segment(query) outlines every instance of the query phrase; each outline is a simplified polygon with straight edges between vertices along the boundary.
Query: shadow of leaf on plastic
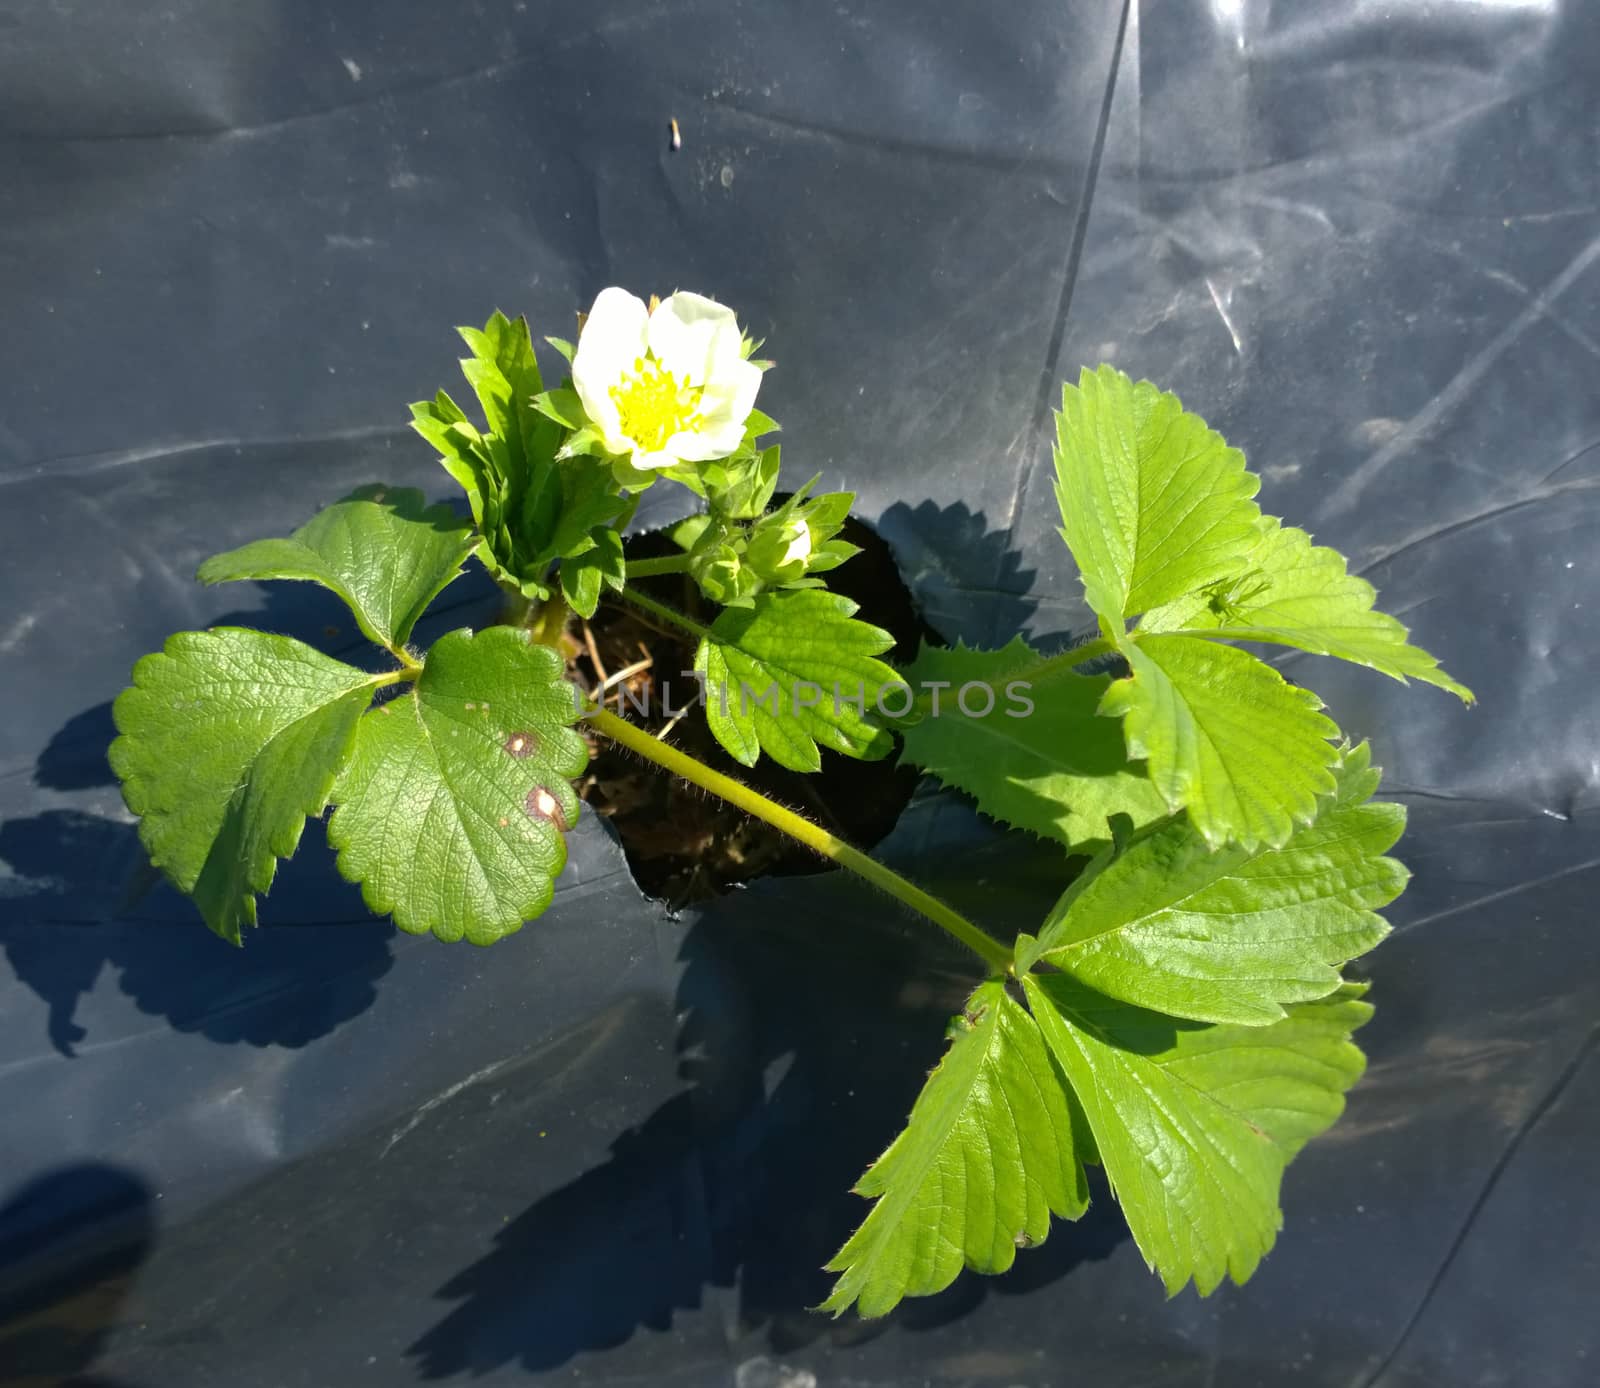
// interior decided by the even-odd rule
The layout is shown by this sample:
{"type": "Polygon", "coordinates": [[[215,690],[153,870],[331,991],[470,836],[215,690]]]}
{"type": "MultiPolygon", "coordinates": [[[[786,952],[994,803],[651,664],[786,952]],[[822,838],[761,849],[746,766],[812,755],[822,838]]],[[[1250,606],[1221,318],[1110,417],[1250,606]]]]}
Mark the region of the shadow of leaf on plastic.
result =
{"type": "Polygon", "coordinates": [[[985,515],[960,502],[942,507],[929,500],[913,507],[901,501],[887,508],[872,526],[891,546],[905,584],[916,594],[925,622],[952,642],[958,635],[970,645],[1001,646],[1026,625],[1037,604],[1029,594],[1037,571],[1024,567],[1021,554],[1013,547],[1009,530],[992,529],[985,515]]]}
{"type": "Polygon", "coordinates": [[[998,1279],[966,1274],[940,1296],[905,1302],[884,1321],[832,1320],[809,1310],[825,1298],[833,1277],[820,1269],[870,1208],[850,1187],[899,1129],[927,1073],[942,1054],[944,1026],[976,981],[963,961],[887,910],[864,917],[859,891],[837,894],[831,876],[788,880],[781,888],[727,898],[709,908],[684,939],[678,994],[680,1073],[689,1087],[612,1145],[610,1161],[540,1199],[497,1234],[493,1250],[439,1287],[438,1298],[459,1303],[407,1351],[427,1379],[488,1373],[514,1362],[529,1373],[554,1369],[578,1354],[616,1348],[640,1328],[670,1330],[675,1311],[699,1307],[711,1287],[736,1300],[736,1339],[760,1335],[779,1354],[826,1338],[840,1351],[888,1328],[929,1330],[966,1316],[990,1296],[1028,1293],[1102,1258],[1129,1235],[1103,1189],[1084,1221],[1055,1224],[1048,1239],[998,1279]],[[844,955],[826,956],[819,941],[818,919],[844,955]]]}
{"type": "Polygon", "coordinates": [[[122,1320],[123,1308],[138,1271],[153,1248],[155,1230],[151,1192],[137,1176],[118,1167],[93,1162],[60,1167],[13,1190],[0,1206],[0,1372],[5,1383],[69,1383],[77,1388],[129,1388],[120,1381],[91,1371],[122,1320]]]}
{"type": "Polygon", "coordinates": [[[297,858],[281,865],[272,895],[261,900],[261,927],[247,934],[243,949],[227,944],[209,932],[190,903],[163,882],[146,892],[148,866],[134,826],[71,810],[54,810],[0,824],[0,859],[10,870],[0,927],[0,948],[16,978],[49,1005],[47,1032],[51,1044],[66,1057],[91,1033],[78,1017],[79,1005],[108,966],[118,972],[120,988],[143,1012],[164,1017],[179,1031],[201,1033],[214,1042],[298,1047],[326,1034],[365,1011],[376,999],[376,982],[393,966],[393,926],[369,916],[356,889],[339,878],[316,824],[309,824],[297,858]]]}

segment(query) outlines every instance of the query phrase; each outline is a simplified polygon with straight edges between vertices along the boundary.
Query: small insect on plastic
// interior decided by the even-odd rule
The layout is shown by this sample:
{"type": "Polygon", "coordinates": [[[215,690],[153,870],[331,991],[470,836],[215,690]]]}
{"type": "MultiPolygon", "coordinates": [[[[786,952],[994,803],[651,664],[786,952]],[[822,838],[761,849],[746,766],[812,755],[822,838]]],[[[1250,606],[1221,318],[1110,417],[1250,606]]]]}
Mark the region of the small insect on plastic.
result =
{"type": "Polygon", "coordinates": [[[675,117],[669,120],[670,132],[670,147],[674,152],[682,148],[682,138],[679,124],[675,117]]]}

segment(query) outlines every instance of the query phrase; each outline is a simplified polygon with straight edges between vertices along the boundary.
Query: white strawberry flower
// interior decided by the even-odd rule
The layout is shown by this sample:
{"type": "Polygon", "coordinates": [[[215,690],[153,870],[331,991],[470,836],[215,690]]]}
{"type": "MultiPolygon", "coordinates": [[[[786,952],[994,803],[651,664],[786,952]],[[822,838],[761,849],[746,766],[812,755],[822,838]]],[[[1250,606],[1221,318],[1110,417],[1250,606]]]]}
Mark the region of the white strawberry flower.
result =
{"type": "Polygon", "coordinates": [[[611,287],[598,294],[582,330],[572,364],[573,385],[607,452],[627,458],[637,469],[658,469],[728,457],[740,446],[761,380],[762,369],[744,358],[743,335],[732,310],[701,295],[677,292],[652,308],[622,288],[611,287]]]}

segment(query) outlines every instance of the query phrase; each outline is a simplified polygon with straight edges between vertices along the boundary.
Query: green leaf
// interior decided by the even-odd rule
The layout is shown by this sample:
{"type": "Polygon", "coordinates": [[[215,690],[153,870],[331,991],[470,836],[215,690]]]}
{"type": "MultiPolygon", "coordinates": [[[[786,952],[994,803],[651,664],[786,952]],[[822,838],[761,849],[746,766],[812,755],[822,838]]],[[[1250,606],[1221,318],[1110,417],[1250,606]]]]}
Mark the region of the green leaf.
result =
{"type": "Polygon", "coordinates": [[[1242,553],[1232,576],[1147,614],[1139,629],[1141,633],[1183,629],[1221,638],[1281,644],[1367,666],[1403,682],[1413,677],[1452,692],[1470,705],[1474,694],[1443,671],[1433,655],[1408,643],[1408,630],[1396,619],[1373,608],[1377,593],[1366,580],[1348,573],[1345,558],[1333,549],[1313,545],[1307,532],[1283,525],[1276,517],[1262,516],[1257,541],[1242,553]]]}
{"type": "Polygon", "coordinates": [[[937,682],[945,683],[939,716],[926,716],[904,729],[903,757],[948,784],[973,795],[983,813],[1090,854],[1111,841],[1108,817],[1126,813],[1137,825],[1163,818],[1169,808],[1141,769],[1128,761],[1120,726],[1095,714],[1111,679],[1076,675],[1065,663],[1046,660],[1018,637],[1000,651],[924,647],[904,675],[914,688],[928,692],[937,682]]]}
{"type": "Polygon", "coordinates": [[[520,629],[496,626],[477,634],[455,630],[435,642],[413,690],[371,710],[360,719],[354,752],[334,792],[336,808],[327,828],[344,876],[361,883],[364,899],[376,913],[392,913],[399,928],[410,932],[487,945],[513,932],[547,907],[566,856],[564,829],[575,822],[579,805],[568,781],[586,766],[587,749],[571,725],[577,715],[573,690],[562,678],[561,658],[520,629]]]}
{"type": "MultiPolygon", "coordinates": [[[[481,534],[487,536],[496,533],[504,503],[505,482],[493,465],[482,443],[481,435],[449,395],[441,390],[432,401],[413,403],[410,407],[413,417],[412,428],[439,451],[441,464],[466,494],[474,520],[481,534]]],[[[486,555],[484,561],[493,567],[492,556],[486,555]]]]}
{"type": "Polygon", "coordinates": [[[1078,564],[1090,607],[1115,630],[1126,619],[1197,589],[1229,571],[1254,534],[1258,479],[1245,470],[1243,453],[1229,447],[1199,416],[1185,412],[1178,398],[1145,381],[1136,382],[1108,365],[1081,373],[1078,386],[1064,385],[1055,452],[1057,490],[1065,539],[1078,564]]]}
{"type": "MultiPolygon", "coordinates": [[[[465,328],[458,330],[474,354],[460,363],[485,412],[487,430],[480,432],[442,391],[433,402],[413,406],[414,427],[438,449],[445,465],[467,493],[482,538],[478,555],[500,581],[540,600],[547,595],[551,567],[557,560],[575,557],[596,547],[595,530],[618,527],[632,503],[620,494],[616,465],[586,455],[599,447],[592,430],[581,426],[569,435],[565,430],[583,423],[580,402],[571,390],[544,391],[527,324],[496,313],[482,330],[465,328]]],[[[568,578],[582,597],[590,592],[592,581],[576,571],[568,578]]]]}
{"type": "Polygon", "coordinates": [[[819,743],[857,759],[875,760],[887,754],[894,739],[876,720],[874,712],[880,689],[902,683],[894,669],[874,658],[894,645],[894,638],[886,631],[853,618],[857,604],[821,589],[761,593],[749,608],[727,608],[703,636],[696,654],[695,669],[702,679],[708,722],[719,742],[743,765],[754,765],[762,750],[791,771],[812,772],[820,767],[819,743]]]}
{"type": "Polygon", "coordinates": [[[586,417],[580,398],[574,390],[558,389],[535,395],[533,403],[535,408],[542,414],[571,431],[584,427],[586,417]]]}
{"type": "Polygon", "coordinates": [[[634,503],[616,491],[611,470],[590,459],[580,457],[556,463],[561,499],[557,520],[536,562],[544,562],[579,555],[599,543],[598,536],[602,530],[618,528],[625,513],[630,514],[634,503]]]}
{"type": "Polygon", "coordinates": [[[1186,1019],[1257,1026],[1283,1018],[1285,1004],[1323,997],[1341,986],[1338,966],[1374,947],[1389,931],[1375,911],[1399,896],[1408,878],[1403,865],[1383,855],[1402,833],[1405,815],[1400,806],[1368,802],[1378,780],[1364,743],[1346,754],[1336,795],[1322,803],[1315,823],[1296,832],[1282,849],[1253,851],[1233,846],[1212,852],[1187,819],[1170,819],[1144,829],[1119,853],[1107,852],[1067,890],[1048,918],[1034,947],[1018,963],[1024,971],[1040,958],[1110,997],[1186,1019]]]}
{"type": "Polygon", "coordinates": [[[530,452],[535,432],[549,434],[534,401],[544,390],[526,319],[510,320],[497,309],[482,330],[466,327],[457,330],[474,355],[461,361],[462,370],[484,409],[489,432],[505,439],[518,454],[530,452]]]}
{"type": "Polygon", "coordinates": [[[1266,1027],[1218,1026],[1181,1022],[1106,998],[1063,974],[1024,977],[1029,1007],[1084,1110],[1098,1153],[1144,1258],[1174,1296],[1190,1280],[1206,1296],[1228,1275],[1241,1284],[1253,1273],[1283,1224],[1278,1200],[1284,1168],[1306,1142],[1332,1125],[1344,1108],[1344,1094],[1362,1074],[1365,1059],[1349,1038],[1372,1014],[1359,986],[1347,985],[1328,997],[1292,1006],[1284,1020],[1266,1027]]]}
{"type": "Polygon", "coordinates": [[[545,549],[561,518],[563,490],[555,462],[563,428],[541,412],[536,401],[544,392],[526,320],[510,320],[497,311],[482,330],[463,328],[457,330],[474,354],[459,363],[483,409],[488,427],[481,443],[503,488],[502,527],[488,536],[498,569],[518,580],[542,581],[550,561],[545,549]]]}
{"type": "Polygon", "coordinates": [[[210,558],[201,565],[197,577],[204,585],[227,581],[284,579],[314,581],[332,590],[351,608],[362,631],[374,642],[394,649],[404,644],[418,618],[445,587],[456,578],[475,541],[468,527],[447,505],[427,506],[420,490],[366,486],[320,512],[287,539],[265,539],[210,558]]]}
{"type": "Polygon", "coordinates": [[[116,699],[112,714],[120,734],[108,753],[152,863],[194,899],[209,927],[224,939],[240,944],[241,926],[256,924],[256,894],[270,890],[278,858],[293,855],[307,816],[321,814],[353,743],[359,718],[383,678],[327,658],[295,640],[243,629],[220,628],[172,635],[161,653],[146,656],[135,665],[132,685],[116,699]]]}
{"type": "Polygon", "coordinates": [[[603,585],[621,591],[625,581],[625,562],[621,535],[613,529],[603,528],[593,532],[594,547],[576,556],[561,561],[560,574],[563,591],[571,607],[586,619],[592,618],[597,608],[603,585]]]}
{"type": "Polygon", "coordinates": [[[1044,1241],[1052,1214],[1077,1219],[1089,1200],[1072,1104],[1032,1018],[1008,994],[999,980],[979,986],[955,1025],[951,1047],[917,1098],[905,1129],[859,1181],[856,1192],[877,1202],[863,1223],[826,1268],[842,1274],[821,1308],[839,1314],[855,1303],[863,1317],[883,1316],[906,1295],[930,1295],[950,1285],[964,1265],[985,1273],[1000,1273],[1012,1265],[1017,1249],[1044,1241]]]}
{"type": "Polygon", "coordinates": [[[1333,765],[1339,755],[1328,740],[1339,735],[1335,724],[1319,712],[1323,704],[1313,692],[1288,685],[1278,673],[1245,651],[1190,636],[1158,635],[1127,642],[1123,650],[1133,674],[1110,685],[1099,709],[1104,716],[1122,716],[1129,755],[1146,760],[1151,778],[1172,809],[1185,808],[1208,844],[1283,845],[1297,824],[1312,821],[1318,798],[1334,789],[1333,765]]]}

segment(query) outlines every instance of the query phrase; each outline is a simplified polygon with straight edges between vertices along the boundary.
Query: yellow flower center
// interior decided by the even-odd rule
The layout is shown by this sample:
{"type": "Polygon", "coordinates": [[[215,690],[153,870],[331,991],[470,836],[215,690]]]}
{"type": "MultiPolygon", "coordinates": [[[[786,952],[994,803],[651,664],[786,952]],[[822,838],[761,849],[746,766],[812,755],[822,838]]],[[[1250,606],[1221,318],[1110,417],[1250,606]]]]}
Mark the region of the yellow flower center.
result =
{"type": "Polygon", "coordinates": [[[635,359],[633,372],[608,392],[618,409],[622,432],[646,451],[659,451],[675,433],[697,429],[700,423],[698,412],[703,388],[684,384],[654,360],[641,357],[635,359]]]}

